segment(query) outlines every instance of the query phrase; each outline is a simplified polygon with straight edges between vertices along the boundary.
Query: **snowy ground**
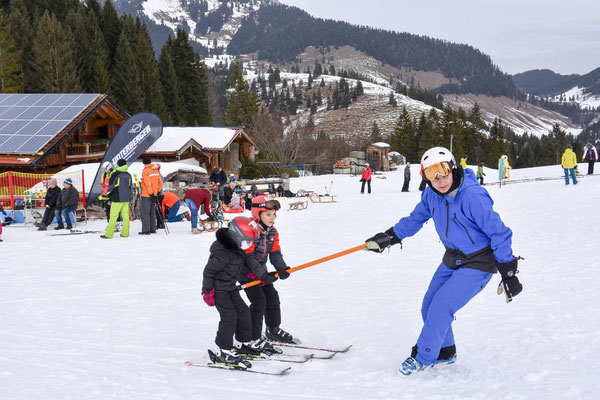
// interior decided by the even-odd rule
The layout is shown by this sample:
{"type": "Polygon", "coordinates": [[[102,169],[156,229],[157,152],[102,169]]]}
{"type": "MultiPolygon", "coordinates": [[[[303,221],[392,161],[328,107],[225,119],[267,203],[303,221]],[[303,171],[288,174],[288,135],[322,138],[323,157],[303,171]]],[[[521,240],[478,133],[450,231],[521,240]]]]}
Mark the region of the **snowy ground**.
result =
{"type": "MultiPolygon", "coordinates": [[[[596,272],[598,268],[597,239],[600,231],[595,217],[600,190],[600,176],[582,179],[579,185],[565,187],[561,180],[488,187],[506,224],[514,230],[514,251],[526,259],[519,265],[524,291],[509,305],[495,292],[499,279],[496,275],[485,290],[456,315],[454,326],[459,358],[455,365],[437,368],[415,376],[401,377],[395,373],[417,339],[421,326],[419,303],[444,252],[431,223],[399,247],[380,255],[362,251],[294,274],[289,280],[277,283],[283,307],[283,327],[310,344],[333,345],[354,344],[352,351],[326,361],[317,360],[293,366],[290,376],[272,377],[183,366],[186,360],[202,361],[214,338],[219,314],[201,301],[201,279],[213,234],[190,235],[188,223],[170,224],[171,235],[139,236],[140,223],[134,221],[129,239],[102,240],[96,235],[57,237],[28,228],[6,227],[3,236],[0,276],[0,399],[266,399],[531,399],[600,399],[600,385],[596,377],[600,337],[596,272]]],[[[326,186],[339,196],[337,204],[310,204],[306,211],[279,211],[278,225],[284,256],[292,266],[357,245],[373,234],[387,228],[412,210],[420,196],[415,168],[410,193],[400,193],[402,172],[393,172],[373,179],[373,194],[359,194],[359,177],[341,176],[306,177],[293,180],[292,188],[324,192],[326,186]]],[[[526,175],[561,176],[560,166],[526,170],[526,175]]],[[[81,229],[102,229],[105,223],[96,220],[81,229]]]]}

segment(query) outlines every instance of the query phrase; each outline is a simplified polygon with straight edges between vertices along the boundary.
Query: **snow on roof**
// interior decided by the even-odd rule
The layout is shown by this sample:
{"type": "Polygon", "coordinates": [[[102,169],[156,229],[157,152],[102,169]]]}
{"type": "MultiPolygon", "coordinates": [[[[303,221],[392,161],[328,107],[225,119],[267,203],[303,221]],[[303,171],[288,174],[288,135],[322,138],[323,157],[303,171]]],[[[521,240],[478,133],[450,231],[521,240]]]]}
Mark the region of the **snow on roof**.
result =
{"type": "Polygon", "coordinates": [[[238,134],[240,128],[222,127],[164,127],[162,135],[147,151],[147,153],[170,152],[175,152],[179,150],[192,139],[200,145],[203,149],[210,150],[223,150],[233,141],[238,134]]]}
{"type": "Polygon", "coordinates": [[[382,142],[376,142],[378,143],[373,143],[372,145],[377,147],[384,148],[389,148],[390,146],[389,144],[382,142]]]}
{"type": "MultiPolygon", "coordinates": [[[[157,162],[160,166],[160,172],[163,177],[167,177],[178,172],[191,172],[201,174],[207,174],[207,170],[201,167],[180,162],[157,162]]],[[[100,163],[85,163],[72,165],[65,169],[57,173],[57,175],[66,173],[84,170],[84,177],[86,184],[86,192],[89,192],[100,163]]],[[[128,171],[131,175],[136,174],[140,180],[141,179],[144,166],[143,162],[134,162],[129,166],[128,171]]]]}

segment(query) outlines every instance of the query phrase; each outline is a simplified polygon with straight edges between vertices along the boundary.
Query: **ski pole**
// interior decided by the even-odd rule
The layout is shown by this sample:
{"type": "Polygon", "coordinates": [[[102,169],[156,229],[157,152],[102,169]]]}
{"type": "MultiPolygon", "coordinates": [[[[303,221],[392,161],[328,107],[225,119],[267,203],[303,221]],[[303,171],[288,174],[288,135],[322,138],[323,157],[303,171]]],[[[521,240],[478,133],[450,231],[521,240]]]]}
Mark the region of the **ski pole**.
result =
{"type": "MultiPolygon", "coordinates": [[[[361,244],[361,245],[353,247],[349,249],[336,253],[330,255],[289,269],[287,272],[290,273],[296,272],[303,269],[308,268],[321,263],[337,258],[353,253],[357,251],[365,249],[366,244],[361,244]]],[[[237,290],[241,290],[261,284],[263,282],[260,280],[255,280],[245,284],[236,286],[237,290]]],[[[280,275],[275,274],[276,278],[280,275]]]]}
{"type": "Polygon", "coordinates": [[[166,234],[168,235],[169,233],[164,216],[162,212],[162,208],[161,208],[158,200],[156,200],[155,205],[155,210],[159,217],[159,219],[162,224],[166,234]]]}

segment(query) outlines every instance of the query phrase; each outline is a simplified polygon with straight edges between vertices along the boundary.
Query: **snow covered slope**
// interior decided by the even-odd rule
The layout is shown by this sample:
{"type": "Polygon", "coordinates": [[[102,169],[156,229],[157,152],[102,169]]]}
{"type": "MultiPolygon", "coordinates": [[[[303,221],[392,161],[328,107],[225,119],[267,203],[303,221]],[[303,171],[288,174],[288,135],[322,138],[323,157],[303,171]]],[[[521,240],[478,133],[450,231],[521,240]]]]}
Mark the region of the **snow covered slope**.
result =
{"type": "MultiPolygon", "coordinates": [[[[454,326],[459,358],[455,365],[436,368],[416,376],[400,377],[395,372],[415,341],[421,328],[420,303],[428,283],[444,251],[430,222],[414,237],[382,254],[359,252],[294,274],[290,279],[276,283],[283,307],[283,327],[309,343],[326,345],[355,344],[347,354],[293,366],[290,376],[279,378],[183,366],[186,360],[202,361],[207,349],[212,347],[219,315],[201,301],[201,280],[213,234],[191,235],[188,222],[169,224],[171,235],[139,236],[140,222],[133,222],[131,237],[103,240],[94,234],[60,237],[22,227],[4,228],[0,274],[0,399],[120,399],[219,400],[232,399],[504,399],[596,399],[600,397],[596,355],[600,349],[600,318],[597,310],[598,224],[591,220],[600,194],[600,176],[582,178],[579,185],[566,187],[561,180],[488,187],[496,209],[514,233],[514,251],[527,259],[519,265],[524,291],[509,305],[496,292],[498,276],[469,304],[457,314],[454,326]]],[[[277,220],[284,257],[292,266],[358,245],[374,233],[386,229],[413,209],[420,197],[415,167],[410,193],[401,193],[402,171],[373,178],[373,194],[360,195],[358,177],[332,175],[292,179],[291,188],[324,192],[326,186],[339,196],[336,204],[311,204],[305,211],[279,211],[277,220]]],[[[511,175],[560,176],[563,171],[557,166],[513,171],[511,175]]],[[[106,222],[96,221],[78,228],[102,230],[106,222]]]]}

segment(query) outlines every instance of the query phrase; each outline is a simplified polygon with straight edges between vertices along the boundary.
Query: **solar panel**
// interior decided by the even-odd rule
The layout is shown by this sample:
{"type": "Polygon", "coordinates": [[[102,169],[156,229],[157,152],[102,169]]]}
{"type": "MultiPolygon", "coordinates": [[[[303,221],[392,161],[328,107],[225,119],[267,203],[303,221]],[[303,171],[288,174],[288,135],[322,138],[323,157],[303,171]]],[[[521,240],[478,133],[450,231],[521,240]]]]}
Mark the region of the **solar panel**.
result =
{"type": "Polygon", "coordinates": [[[29,140],[23,144],[18,150],[19,152],[28,153],[34,153],[48,143],[54,136],[44,136],[38,135],[36,136],[31,136],[29,140]]]}
{"type": "Polygon", "coordinates": [[[27,154],[36,153],[40,150],[91,104],[98,98],[98,94],[84,94],[76,93],[74,94],[0,94],[0,153],[19,153],[27,154]]]}

